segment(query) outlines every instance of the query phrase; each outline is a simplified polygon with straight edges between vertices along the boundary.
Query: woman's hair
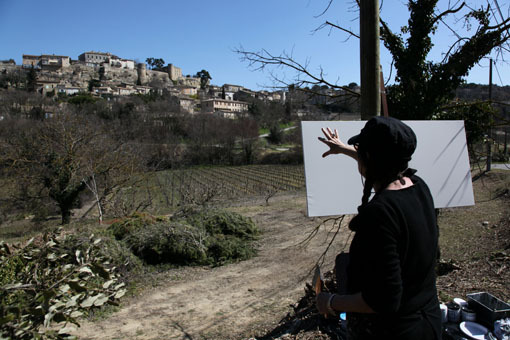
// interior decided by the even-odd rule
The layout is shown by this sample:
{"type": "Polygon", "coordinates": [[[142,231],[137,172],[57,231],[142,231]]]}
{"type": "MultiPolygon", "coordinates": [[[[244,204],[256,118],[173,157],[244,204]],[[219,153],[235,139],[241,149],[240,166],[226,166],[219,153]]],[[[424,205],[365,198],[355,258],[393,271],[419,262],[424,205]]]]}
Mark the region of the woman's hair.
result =
{"type": "Polygon", "coordinates": [[[372,190],[375,183],[379,183],[384,188],[392,182],[398,179],[403,183],[403,173],[408,167],[408,160],[397,157],[393,153],[384,152],[381,150],[369,150],[363,145],[359,145],[357,150],[359,159],[365,167],[365,180],[362,199],[362,206],[368,202],[371,195],[372,190]]]}

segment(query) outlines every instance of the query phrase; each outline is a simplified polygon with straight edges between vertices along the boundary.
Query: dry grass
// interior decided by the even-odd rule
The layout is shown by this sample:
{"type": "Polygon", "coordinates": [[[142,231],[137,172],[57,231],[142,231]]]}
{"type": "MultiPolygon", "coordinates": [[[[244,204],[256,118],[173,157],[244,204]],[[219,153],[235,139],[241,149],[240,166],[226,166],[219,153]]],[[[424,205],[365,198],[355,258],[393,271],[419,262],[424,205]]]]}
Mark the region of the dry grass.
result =
{"type": "Polygon", "coordinates": [[[506,301],[510,300],[510,198],[509,194],[510,172],[496,170],[483,175],[473,182],[476,203],[473,207],[450,209],[444,209],[439,216],[441,256],[443,260],[451,261],[460,268],[438,278],[438,288],[440,292],[440,297],[444,300],[454,297],[465,297],[468,293],[487,291],[506,301]]]}

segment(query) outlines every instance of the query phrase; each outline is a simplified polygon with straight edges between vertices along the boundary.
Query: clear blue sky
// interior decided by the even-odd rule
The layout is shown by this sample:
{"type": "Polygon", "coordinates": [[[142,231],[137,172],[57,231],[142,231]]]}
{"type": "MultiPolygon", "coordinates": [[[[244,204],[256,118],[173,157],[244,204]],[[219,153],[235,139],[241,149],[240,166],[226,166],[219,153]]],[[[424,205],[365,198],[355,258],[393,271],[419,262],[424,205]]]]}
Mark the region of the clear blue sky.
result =
{"type": "MultiPolygon", "coordinates": [[[[337,30],[312,31],[327,20],[359,32],[357,14],[350,9],[352,2],[348,0],[336,0],[325,15],[317,17],[327,6],[329,0],[217,0],[173,1],[91,0],[87,1],[59,0],[0,0],[0,59],[12,58],[21,65],[22,54],[51,54],[66,55],[74,59],[86,51],[110,52],[120,57],[144,62],[147,57],[163,58],[166,62],[181,67],[184,75],[207,69],[211,75],[213,84],[221,85],[225,83],[242,85],[255,90],[272,85],[268,72],[251,71],[233,50],[241,46],[247,51],[257,51],[263,48],[276,55],[286,50],[302,63],[309,62],[309,68],[316,72],[322,67],[328,80],[343,85],[353,82],[359,83],[359,41],[353,38],[345,42],[347,36],[337,30]]],[[[406,23],[407,13],[403,0],[385,0],[381,16],[395,30],[406,23]]],[[[473,69],[467,78],[468,82],[488,84],[488,60],[483,60],[480,66],[473,69]]],[[[498,85],[510,85],[510,68],[508,64],[498,64],[494,73],[493,82],[498,85]]],[[[436,45],[430,55],[435,61],[444,51],[453,34],[440,31],[436,45]]],[[[391,60],[387,52],[381,50],[381,62],[385,77],[389,76],[391,60]]],[[[508,13],[508,1],[500,1],[503,13],[508,13]]],[[[288,79],[295,74],[286,70],[288,79]]],[[[283,76],[284,70],[274,70],[283,76]]],[[[474,0],[476,4],[484,0],[474,0]]]]}

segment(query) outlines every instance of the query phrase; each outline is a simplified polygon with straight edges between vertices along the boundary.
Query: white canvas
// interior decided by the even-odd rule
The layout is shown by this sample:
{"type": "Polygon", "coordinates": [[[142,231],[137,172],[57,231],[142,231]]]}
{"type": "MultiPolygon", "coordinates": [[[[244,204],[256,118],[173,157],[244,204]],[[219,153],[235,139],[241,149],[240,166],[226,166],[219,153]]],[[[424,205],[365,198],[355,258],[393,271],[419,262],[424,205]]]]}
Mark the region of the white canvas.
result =
{"type": "MultiPolygon", "coordinates": [[[[338,130],[340,139],[346,143],[349,138],[359,133],[365,124],[365,121],[309,121],[302,123],[303,144],[307,198],[308,216],[327,216],[357,213],[357,207],[361,204],[361,200],[363,187],[362,178],[358,171],[356,161],[346,155],[332,155],[322,158],[322,154],[330,149],[317,138],[323,136],[321,127],[329,127],[338,130]]],[[[464,206],[474,205],[474,199],[472,187],[470,167],[463,121],[405,121],[413,130],[417,137],[417,148],[410,163],[410,167],[418,170],[417,175],[424,179],[431,191],[436,208],[464,206]]]]}

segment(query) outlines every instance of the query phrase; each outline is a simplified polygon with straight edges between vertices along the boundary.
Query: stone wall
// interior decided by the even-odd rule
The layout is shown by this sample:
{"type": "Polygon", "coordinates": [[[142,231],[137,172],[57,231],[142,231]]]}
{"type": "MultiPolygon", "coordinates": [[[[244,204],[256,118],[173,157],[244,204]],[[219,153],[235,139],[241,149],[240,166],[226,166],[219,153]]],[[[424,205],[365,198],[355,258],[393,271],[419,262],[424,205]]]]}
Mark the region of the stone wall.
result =
{"type": "Polygon", "coordinates": [[[179,84],[183,85],[190,86],[197,88],[197,89],[200,88],[200,78],[191,77],[187,77],[179,80],[179,84]]]}
{"type": "MultiPolygon", "coordinates": [[[[138,73],[136,69],[126,69],[114,67],[106,66],[105,69],[105,80],[115,81],[119,83],[136,84],[138,79],[138,73]]],[[[98,75],[99,78],[99,72],[98,75]]]]}
{"type": "Polygon", "coordinates": [[[151,82],[158,81],[169,84],[173,84],[170,79],[169,74],[166,72],[157,71],[151,70],[147,70],[147,78],[149,85],[151,82]]]}

